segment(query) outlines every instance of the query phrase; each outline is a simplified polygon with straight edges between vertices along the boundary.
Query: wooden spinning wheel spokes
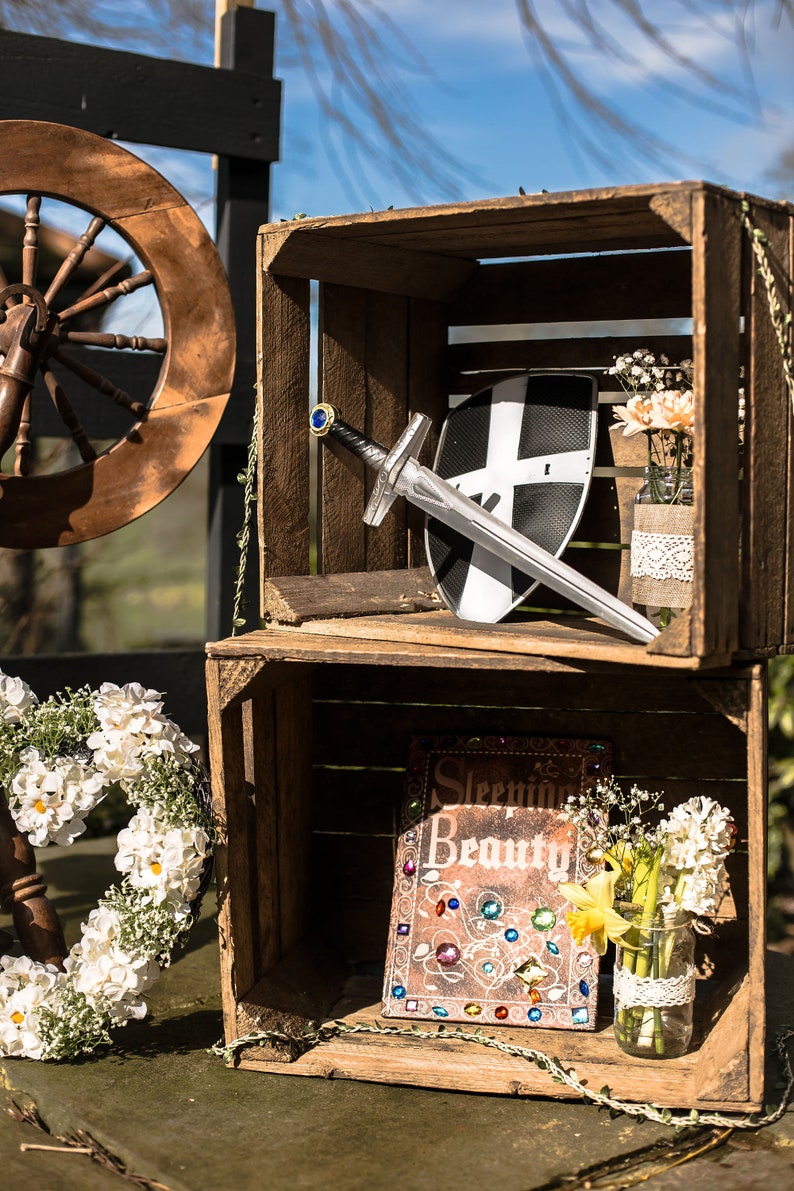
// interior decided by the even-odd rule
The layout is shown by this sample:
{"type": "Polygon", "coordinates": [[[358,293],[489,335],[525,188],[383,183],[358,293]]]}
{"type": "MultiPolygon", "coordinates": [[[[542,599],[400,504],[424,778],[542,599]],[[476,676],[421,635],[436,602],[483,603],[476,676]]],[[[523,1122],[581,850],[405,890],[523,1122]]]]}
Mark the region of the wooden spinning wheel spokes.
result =
{"type": "Polygon", "coordinates": [[[194,211],[159,174],[120,146],[76,129],[27,121],[0,122],[0,149],[5,149],[0,194],[22,193],[27,196],[19,283],[0,273],[0,455],[16,443],[13,474],[0,473],[0,545],[24,548],[64,545],[108,533],[149,510],[175,488],[201,456],[221,416],[231,387],[235,349],[232,309],[225,276],[212,241],[194,211]],[[88,224],[74,242],[44,293],[37,287],[42,206],[49,197],[87,210],[88,224]],[[81,460],[61,473],[32,475],[30,459],[31,426],[35,433],[38,376],[81,460]],[[81,320],[116,306],[121,310],[128,295],[151,287],[159,303],[164,333],[156,337],[81,327],[81,320]],[[133,275],[117,278],[120,262],[76,297],[64,295],[105,227],[120,235],[144,267],[133,275]],[[152,393],[128,393],[107,376],[90,356],[147,352],[162,358],[158,377],[152,393]],[[119,406],[129,414],[129,429],[110,446],[93,442],[83,427],[72,385],[119,406]]]}

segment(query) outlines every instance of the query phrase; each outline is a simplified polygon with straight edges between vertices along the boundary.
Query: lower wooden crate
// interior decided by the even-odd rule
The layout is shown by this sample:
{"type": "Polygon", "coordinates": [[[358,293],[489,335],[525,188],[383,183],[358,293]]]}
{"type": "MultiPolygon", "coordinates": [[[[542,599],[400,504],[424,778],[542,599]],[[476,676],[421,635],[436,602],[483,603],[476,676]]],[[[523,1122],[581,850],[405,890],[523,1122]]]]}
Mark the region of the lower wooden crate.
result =
{"type": "MultiPolygon", "coordinates": [[[[493,1027],[494,1037],[556,1055],[596,1087],[607,1083],[619,1097],[671,1106],[744,1110],[759,1108],[763,1101],[766,782],[766,675],[763,665],[690,672],[398,642],[383,642],[278,628],[209,645],[207,666],[213,794],[218,831],[219,919],[226,1042],[258,1029],[283,1028],[300,1034],[308,1025],[336,1019],[351,1023],[380,1021],[379,986],[386,945],[396,831],[408,737],[413,733],[529,734],[593,737],[612,739],[618,780],[665,791],[667,807],[700,792],[730,806],[738,827],[738,842],[712,934],[701,943],[695,1039],[689,1054],[677,1060],[638,1060],[619,1052],[607,1017],[591,1033],[493,1027]]],[[[521,1095],[572,1094],[524,1059],[439,1035],[427,1022],[428,1037],[345,1033],[292,1060],[284,1046],[247,1047],[234,1060],[241,1066],[279,1072],[521,1095]]],[[[607,975],[603,976],[602,1004],[609,1002],[607,975]]]]}

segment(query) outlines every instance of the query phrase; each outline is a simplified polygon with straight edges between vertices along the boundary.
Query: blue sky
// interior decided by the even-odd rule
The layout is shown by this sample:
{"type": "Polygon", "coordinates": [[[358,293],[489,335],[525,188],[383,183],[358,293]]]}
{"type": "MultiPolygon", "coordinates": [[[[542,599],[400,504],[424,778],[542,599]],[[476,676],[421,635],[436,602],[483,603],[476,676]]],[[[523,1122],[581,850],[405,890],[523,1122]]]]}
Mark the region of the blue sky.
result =
{"type": "MultiPolygon", "coordinates": [[[[514,0],[435,0],[389,0],[388,13],[432,67],[432,73],[401,72],[417,114],[431,134],[468,169],[459,174],[459,197],[466,199],[542,189],[555,190],[695,176],[778,198],[782,185],[770,176],[783,150],[794,145],[794,86],[791,63],[794,58],[794,27],[786,16],[776,22],[777,0],[758,0],[752,28],[754,84],[744,88],[744,100],[726,102],[738,119],[728,119],[706,110],[706,90],[696,85],[694,102],[683,102],[660,92],[660,82],[686,83],[687,76],[615,19],[613,5],[596,0],[589,7],[609,19],[609,30],[637,63],[608,63],[587,47],[581,31],[561,16],[562,5],[552,0],[536,5],[561,45],[567,48],[577,72],[604,99],[615,104],[681,150],[681,159],[653,164],[636,160],[626,145],[610,143],[608,164],[600,167],[576,152],[557,119],[524,40],[514,0]]],[[[431,185],[408,188],[363,164],[346,178],[320,148],[328,134],[305,76],[276,66],[285,81],[282,162],[274,168],[273,215],[288,218],[300,210],[314,215],[449,199],[451,194],[431,185]]],[[[676,2],[645,6],[663,24],[674,46],[727,83],[742,86],[741,62],[732,42],[732,18],[722,3],[703,4],[716,13],[709,28],[689,17],[676,2]]]]}

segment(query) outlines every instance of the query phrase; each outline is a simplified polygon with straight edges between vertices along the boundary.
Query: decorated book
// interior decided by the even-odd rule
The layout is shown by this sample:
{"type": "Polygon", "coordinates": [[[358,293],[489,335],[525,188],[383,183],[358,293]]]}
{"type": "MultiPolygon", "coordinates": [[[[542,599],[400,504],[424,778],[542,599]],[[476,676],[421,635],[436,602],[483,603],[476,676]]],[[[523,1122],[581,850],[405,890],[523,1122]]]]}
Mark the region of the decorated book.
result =
{"type": "Polygon", "coordinates": [[[441,737],[412,738],[408,760],[404,803],[397,853],[383,996],[383,1016],[484,1024],[584,1030],[595,1028],[598,988],[598,957],[589,944],[575,945],[564,916],[573,908],[558,891],[561,880],[583,884],[603,865],[601,856],[586,853],[575,826],[560,813],[569,796],[577,796],[611,774],[611,747],[608,741],[525,737],[441,737]]]}

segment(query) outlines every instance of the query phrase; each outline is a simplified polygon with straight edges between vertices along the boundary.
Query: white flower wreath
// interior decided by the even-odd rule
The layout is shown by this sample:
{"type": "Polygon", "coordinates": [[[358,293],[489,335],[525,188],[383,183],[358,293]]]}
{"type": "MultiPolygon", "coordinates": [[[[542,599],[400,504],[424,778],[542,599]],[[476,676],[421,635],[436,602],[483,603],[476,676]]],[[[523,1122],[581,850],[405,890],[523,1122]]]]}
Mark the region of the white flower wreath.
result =
{"type": "Polygon", "coordinates": [[[198,749],[163,712],[159,693],[136,684],[103,684],[99,691],[71,690],[40,703],[26,683],[0,672],[0,780],[16,823],[34,845],[70,844],[86,830],[85,817],[113,788],[120,788],[136,811],[119,836],[115,867],[125,875],[120,885],[109,889],[81,927],[82,937],[65,958],[64,971],[23,957],[0,956],[0,1055],[60,1060],[88,1052],[109,1041],[109,1029],[146,1015],[144,992],[154,983],[175,947],[186,940],[211,858],[211,826],[201,800],[205,789],[202,770],[191,755],[198,749]]]}

